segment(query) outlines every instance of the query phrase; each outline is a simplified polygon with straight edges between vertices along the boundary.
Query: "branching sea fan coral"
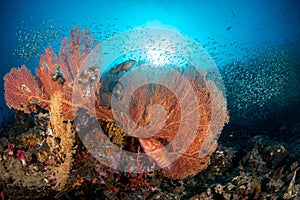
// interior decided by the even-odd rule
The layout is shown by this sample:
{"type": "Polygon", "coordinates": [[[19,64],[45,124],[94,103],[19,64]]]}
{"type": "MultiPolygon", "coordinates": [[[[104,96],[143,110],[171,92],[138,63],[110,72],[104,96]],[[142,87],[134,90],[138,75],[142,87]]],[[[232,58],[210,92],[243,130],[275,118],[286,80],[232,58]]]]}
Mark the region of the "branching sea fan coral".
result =
{"type": "Polygon", "coordinates": [[[18,69],[12,68],[10,72],[10,73],[5,76],[5,98],[7,105],[11,108],[17,109],[23,111],[27,113],[31,113],[31,105],[33,105],[37,104],[39,100],[43,98],[39,84],[36,78],[30,72],[25,66],[22,66],[22,67],[18,69]]]}
{"type": "MultiPolygon", "coordinates": [[[[86,61],[90,66],[94,63],[101,63],[100,69],[102,73],[100,91],[98,96],[100,105],[112,111],[114,124],[126,132],[128,138],[135,138],[138,142],[144,152],[139,155],[139,160],[146,160],[150,157],[156,164],[156,169],[163,169],[164,175],[171,178],[182,179],[195,174],[207,167],[209,163],[209,156],[217,148],[217,141],[222,129],[228,118],[224,89],[220,75],[212,60],[202,47],[193,40],[175,31],[157,28],[141,28],[122,33],[112,37],[96,47],[86,61]]],[[[118,147],[107,147],[95,142],[94,155],[106,158],[101,161],[112,167],[122,171],[139,173],[138,166],[129,164],[130,158],[137,159],[136,151],[124,149],[117,151],[118,147]],[[106,151],[114,151],[116,157],[120,159],[120,166],[112,165],[113,159],[105,157],[106,151]]],[[[153,166],[153,163],[149,163],[144,166],[145,171],[153,166]]],[[[86,134],[83,132],[79,134],[84,143],[86,134]]],[[[97,141],[96,137],[87,141],[87,145],[91,146],[89,141],[97,141]]],[[[101,132],[101,127],[97,133],[101,132]]]]}
{"type": "MultiPolygon", "coordinates": [[[[163,170],[164,175],[171,178],[182,179],[190,175],[194,175],[208,166],[210,154],[216,149],[218,137],[224,124],[228,119],[226,107],[226,100],[213,81],[205,81],[204,75],[198,73],[191,67],[185,67],[180,74],[187,80],[186,83],[179,81],[178,77],[170,75],[168,81],[164,81],[164,85],[153,83],[144,85],[134,92],[135,84],[128,84],[129,88],[124,87],[124,90],[134,91],[131,97],[129,103],[126,103],[126,98],[118,99],[116,92],[112,92],[112,98],[119,102],[111,106],[115,109],[114,114],[117,124],[129,132],[130,136],[138,138],[141,145],[148,156],[155,160],[155,161],[163,170]],[[191,88],[185,88],[183,84],[189,84],[191,88]],[[159,105],[163,107],[161,110],[154,106],[159,105]],[[166,87],[165,85],[173,85],[172,89],[166,87]],[[128,115],[124,114],[128,109],[128,115]],[[196,119],[193,115],[199,115],[196,119]],[[165,115],[160,112],[166,111],[165,115]]],[[[156,70],[152,70],[151,66],[142,65],[137,67],[138,73],[133,73],[136,75],[146,73],[150,74],[154,76],[156,70]]],[[[127,79],[139,79],[139,77],[128,75],[127,79]]]]}
{"type": "MultiPolygon", "coordinates": [[[[80,71],[80,68],[84,63],[87,56],[90,51],[97,43],[93,40],[89,31],[85,30],[81,32],[79,28],[75,28],[71,30],[70,39],[66,38],[62,41],[60,52],[56,56],[52,47],[46,47],[45,54],[40,56],[40,60],[39,67],[36,71],[36,77],[32,75],[28,69],[24,66],[18,69],[13,68],[4,78],[5,82],[5,99],[8,107],[23,111],[27,113],[34,112],[39,108],[41,108],[49,110],[49,104],[51,96],[57,91],[61,91],[63,95],[62,104],[63,102],[63,113],[66,120],[73,120],[73,109],[77,109],[79,106],[88,109],[94,109],[94,105],[90,108],[90,101],[96,101],[95,92],[89,92],[90,96],[86,99],[88,103],[81,102],[81,104],[77,105],[72,102],[72,95],[74,91],[74,84],[85,71],[80,71]]],[[[94,82],[99,84],[99,72],[98,68],[94,68],[94,82]]],[[[76,90],[80,95],[88,91],[76,90]]],[[[102,108],[98,108],[101,117],[102,115],[102,108]]],[[[105,116],[109,119],[109,114],[105,116]]],[[[93,90],[93,88],[88,88],[89,90],[93,90]]]]}

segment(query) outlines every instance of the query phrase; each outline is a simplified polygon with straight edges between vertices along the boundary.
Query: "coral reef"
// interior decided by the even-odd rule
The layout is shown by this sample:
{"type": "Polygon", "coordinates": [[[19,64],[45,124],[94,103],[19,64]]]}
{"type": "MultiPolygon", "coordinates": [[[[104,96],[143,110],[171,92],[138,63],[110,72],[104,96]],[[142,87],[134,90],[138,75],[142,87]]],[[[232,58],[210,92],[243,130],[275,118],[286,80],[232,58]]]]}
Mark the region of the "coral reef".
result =
{"type": "MultiPolygon", "coordinates": [[[[64,39],[59,53],[56,56],[51,46],[46,49],[45,55],[41,55],[39,67],[34,77],[26,67],[15,69],[5,76],[5,96],[8,106],[17,110],[15,124],[8,123],[0,129],[4,136],[0,140],[0,199],[25,199],[29,195],[29,199],[202,199],[300,199],[299,168],[299,123],[283,126],[262,136],[252,130],[245,132],[238,130],[224,130],[225,134],[219,146],[216,141],[224,125],[228,120],[225,98],[217,83],[205,72],[196,72],[191,65],[183,69],[176,68],[192,88],[197,100],[196,108],[202,112],[198,121],[185,121],[190,126],[197,124],[197,130],[193,132],[187,127],[177,141],[173,142],[180,124],[189,115],[182,117],[178,97],[169,89],[161,84],[150,83],[138,88],[132,93],[129,106],[123,102],[125,88],[118,80],[123,75],[139,68],[141,72],[150,74],[151,70],[141,63],[131,60],[118,63],[100,77],[99,66],[94,65],[83,68],[88,54],[97,43],[92,38],[90,32],[74,28],[70,35],[70,39],[64,39]],[[104,147],[115,145],[117,150],[124,150],[136,153],[137,157],[122,154],[120,155],[111,150],[99,152],[98,157],[103,156],[110,165],[105,165],[93,156],[77,133],[85,130],[86,139],[92,146],[95,139],[104,147]],[[125,108],[116,109],[117,120],[113,120],[110,101],[114,96],[125,108]],[[162,117],[155,118],[156,104],[163,106],[166,113],[165,124],[161,127],[162,117]],[[158,127],[162,128],[158,133],[147,138],[147,133],[155,132],[158,127]],[[194,137],[189,146],[185,140],[192,133],[194,137]],[[126,172],[116,170],[118,166],[131,169],[126,172]],[[183,153],[173,163],[169,161],[179,153],[183,153]],[[128,131],[132,120],[138,125],[128,131]],[[103,133],[95,128],[94,123],[100,124],[103,133]],[[149,132],[141,130],[152,122],[149,132]],[[129,109],[129,116],[124,115],[122,109],[129,109]],[[188,146],[184,152],[179,151],[182,146],[188,146]],[[163,148],[171,143],[168,152],[163,148]],[[141,158],[142,153],[148,155],[147,159],[141,158]],[[282,138],[290,136],[289,142],[282,138]],[[271,140],[266,135],[275,135],[271,140]],[[136,173],[131,170],[136,166],[136,173]],[[74,118],[76,112],[81,114],[74,118]],[[163,149],[157,153],[156,149],[163,149]]],[[[169,75],[170,84],[182,90],[182,96],[188,96],[190,91],[177,85],[177,79],[169,75]]],[[[186,109],[193,107],[191,99],[187,98],[186,109]]],[[[239,96],[237,102],[247,106],[246,102],[239,96]]],[[[276,90],[268,99],[277,95],[276,90]]],[[[189,113],[194,113],[196,109],[191,109],[189,113]]],[[[229,85],[231,80],[227,79],[229,85]]]]}
{"type": "MultiPolygon", "coordinates": [[[[226,158],[231,154],[228,148],[221,147],[223,156],[221,157],[218,149],[212,156],[212,160],[218,160],[218,162],[212,162],[208,169],[200,173],[197,178],[200,179],[204,177],[208,177],[203,184],[208,186],[206,189],[197,195],[195,195],[190,199],[272,199],[298,199],[300,194],[298,193],[299,183],[295,181],[297,171],[299,170],[299,165],[297,161],[293,162],[292,161],[288,162],[288,151],[278,151],[278,155],[274,158],[273,150],[283,146],[283,145],[264,136],[257,136],[252,138],[252,141],[248,142],[248,144],[254,147],[245,155],[239,159],[229,160],[226,158]],[[284,160],[287,162],[270,162],[270,160],[276,161],[279,160],[284,160]],[[219,176],[223,176],[223,181],[218,178],[219,176]],[[214,170],[219,168],[224,170],[216,170],[214,170]],[[230,169],[230,175],[227,173],[230,169]]],[[[238,152],[244,149],[240,149],[235,153],[237,156],[238,152]]]]}
{"type": "MultiPolygon", "coordinates": [[[[77,199],[81,198],[98,199],[104,198],[111,199],[121,198],[126,199],[212,199],[295,199],[299,198],[299,164],[291,155],[291,146],[275,138],[271,139],[265,136],[257,136],[251,137],[244,135],[240,139],[238,134],[232,136],[234,142],[222,141],[210,158],[211,162],[207,168],[193,177],[180,180],[166,178],[163,171],[153,171],[137,173],[123,173],[102,164],[89,153],[75,134],[76,153],[72,155],[73,163],[63,190],[57,191],[58,172],[56,173],[62,162],[59,153],[54,158],[46,141],[54,136],[48,136],[51,132],[43,130],[43,126],[38,125],[20,135],[7,139],[1,137],[0,144],[0,192],[5,198],[22,199],[29,195],[31,199],[77,199]],[[20,159],[18,152],[22,152],[25,158],[20,159]],[[25,159],[26,165],[22,165],[22,159],[25,159]],[[277,154],[271,153],[276,150],[277,154]]],[[[126,142],[129,138],[125,136],[124,141],[132,146],[126,148],[132,148],[139,145],[137,141],[130,143],[126,142]]],[[[139,162],[139,167],[143,168],[143,160],[137,159],[132,162],[139,162]]],[[[116,135],[121,131],[116,129],[116,135]]],[[[141,145],[137,152],[142,150],[141,145]]],[[[67,123],[61,123],[65,127],[67,123]]],[[[111,123],[109,127],[115,127],[111,123]]],[[[297,129],[293,125],[293,130],[297,129]]],[[[104,132],[108,135],[108,130],[104,132]]],[[[42,115],[45,119],[47,116],[42,115]]]]}
{"type": "MultiPolygon", "coordinates": [[[[113,121],[112,112],[109,104],[103,105],[103,101],[109,102],[112,95],[118,96],[122,94],[122,88],[120,84],[114,85],[117,93],[109,92],[103,93],[103,87],[110,86],[107,82],[112,81],[134,68],[140,68],[142,75],[149,67],[131,60],[125,61],[108,72],[109,78],[100,80],[99,66],[84,66],[88,55],[96,44],[91,35],[87,30],[80,32],[79,28],[74,28],[71,32],[69,41],[64,38],[60,51],[57,56],[51,47],[46,48],[45,55],[41,55],[39,66],[36,73],[37,77],[32,76],[26,67],[12,70],[5,78],[5,97],[9,107],[24,111],[38,113],[40,109],[49,110],[52,96],[57,92],[61,92],[62,96],[61,100],[64,120],[72,120],[79,107],[93,114],[101,124],[112,122],[117,125],[116,129],[124,129],[120,137],[114,130],[114,136],[109,131],[108,135],[117,145],[122,146],[125,133],[134,132],[136,138],[139,134],[144,134],[140,127],[135,130],[126,130],[126,125],[132,120],[123,116],[117,118],[122,121],[113,121]],[[17,89],[11,88],[12,82],[16,82],[17,89]],[[21,99],[16,98],[15,94],[23,94],[21,99]]],[[[158,105],[164,106],[167,112],[166,123],[160,132],[148,140],[150,145],[162,141],[161,147],[172,141],[171,152],[171,157],[179,156],[179,159],[172,159],[172,170],[164,173],[166,177],[181,179],[193,175],[206,168],[209,162],[209,156],[217,146],[217,139],[224,125],[228,120],[225,97],[221,90],[207,72],[196,71],[195,66],[187,66],[178,70],[186,79],[195,93],[196,99],[191,99],[189,90],[181,96],[185,96],[184,109],[180,108],[179,100],[169,89],[159,84],[147,85],[136,90],[132,97],[132,105],[128,108],[124,105],[124,109],[128,109],[132,119],[140,126],[145,126],[151,122],[153,128],[152,132],[156,132],[159,126],[154,123],[161,123],[162,119],[151,119],[149,111],[151,106],[158,105]],[[190,117],[201,111],[199,122],[194,126],[184,126],[191,129],[181,134],[182,139],[173,140],[181,125],[189,123],[190,117]],[[192,142],[185,142],[184,138],[193,138],[192,142]],[[198,130],[194,134],[192,129],[197,126],[198,130]],[[197,101],[198,105],[193,104],[197,101]]],[[[168,156],[161,154],[154,155],[145,145],[145,138],[138,141],[146,153],[160,165],[164,163],[170,164],[168,156]]],[[[176,90],[183,90],[178,84],[178,78],[172,77],[169,84],[177,86],[176,90]]],[[[123,110],[116,110],[117,115],[122,115],[123,110]]],[[[51,124],[55,121],[50,117],[51,124]]],[[[121,95],[119,99],[122,105],[121,95]]],[[[212,74],[217,72],[209,72],[212,74]]]]}

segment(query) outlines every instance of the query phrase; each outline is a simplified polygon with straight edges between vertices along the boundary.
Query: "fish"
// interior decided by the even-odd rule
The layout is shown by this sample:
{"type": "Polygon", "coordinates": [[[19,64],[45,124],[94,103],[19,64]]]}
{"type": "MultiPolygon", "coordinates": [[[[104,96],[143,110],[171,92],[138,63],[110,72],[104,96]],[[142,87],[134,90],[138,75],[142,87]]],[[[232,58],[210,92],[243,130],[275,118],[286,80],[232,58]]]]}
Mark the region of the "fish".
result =
{"type": "Polygon", "coordinates": [[[232,27],[233,26],[228,26],[226,29],[226,31],[229,31],[232,27]]]}
{"type": "Polygon", "coordinates": [[[54,75],[53,73],[52,80],[56,82],[57,82],[61,85],[63,85],[65,83],[65,79],[63,78],[64,77],[59,74],[60,73],[55,73],[54,75]]]}
{"type": "Polygon", "coordinates": [[[158,140],[154,139],[139,138],[139,141],[142,147],[148,156],[154,160],[158,165],[166,171],[169,172],[172,170],[172,167],[169,156],[167,151],[164,147],[158,140]],[[161,151],[158,151],[159,150],[161,151]]]}
{"type": "Polygon", "coordinates": [[[111,74],[115,73],[118,74],[123,71],[127,72],[127,71],[137,62],[133,60],[129,60],[120,64],[115,68],[110,71],[110,75],[111,74]]]}
{"type": "Polygon", "coordinates": [[[236,16],[233,10],[231,13],[233,18],[237,17],[236,16]]]}

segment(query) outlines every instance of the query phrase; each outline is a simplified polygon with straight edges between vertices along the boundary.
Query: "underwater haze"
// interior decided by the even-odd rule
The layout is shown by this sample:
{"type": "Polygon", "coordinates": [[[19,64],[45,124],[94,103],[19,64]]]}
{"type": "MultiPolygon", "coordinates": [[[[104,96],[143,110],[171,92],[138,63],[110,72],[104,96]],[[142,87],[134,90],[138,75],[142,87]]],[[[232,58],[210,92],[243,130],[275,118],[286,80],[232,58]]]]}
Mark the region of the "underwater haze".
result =
{"type": "Polygon", "coordinates": [[[300,1],[295,0],[61,0],[1,0],[0,5],[1,41],[0,54],[0,124],[0,199],[225,199],[300,199],[300,1]]]}

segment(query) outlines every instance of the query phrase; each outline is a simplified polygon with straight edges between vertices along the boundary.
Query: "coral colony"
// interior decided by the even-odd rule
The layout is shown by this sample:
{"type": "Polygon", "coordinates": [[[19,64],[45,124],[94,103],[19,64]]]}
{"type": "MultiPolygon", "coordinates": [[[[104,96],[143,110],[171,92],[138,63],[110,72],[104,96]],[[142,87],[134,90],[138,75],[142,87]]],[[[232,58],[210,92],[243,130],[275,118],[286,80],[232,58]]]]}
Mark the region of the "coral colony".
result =
{"type": "MultiPolygon", "coordinates": [[[[41,55],[39,67],[36,72],[36,76],[33,76],[25,66],[17,69],[13,68],[5,77],[5,99],[9,107],[28,113],[33,113],[37,114],[43,110],[49,111],[49,120],[47,132],[48,137],[47,142],[51,152],[49,156],[54,158],[54,163],[60,163],[60,165],[56,164],[54,172],[56,179],[58,189],[63,189],[64,183],[68,176],[68,172],[60,175],[62,167],[64,171],[69,171],[72,164],[72,147],[74,143],[74,133],[70,124],[74,117],[74,110],[80,109],[95,109],[88,106],[96,106],[96,119],[104,126],[108,128],[108,135],[114,143],[121,147],[124,145],[131,146],[130,141],[126,144],[126,137],[130,135],[120,127],[113,126],[114,122],[111,110],[106,106],[100,105],[101,98],[106,98],[113,94],[108,93],[101,95],[100,90],[101,84],[98,68],[90,68],[84,71],[80,71],[81,67],[84,63],[94,44],[90,32],[86,31],[81,32],[77,27],[71,31],[70,40],[64,39],[60,51],[57,56],[51,47],[46,48],[45,55],[41,55]],[[72,95],[74,89],[81,96],[87,96],[86,101],[77,106],[72,100],[72,95]],[[74,87],[76,81],[83,85],[82,90],[74,87]],[[94,83],[95,87],[87,87],[90,82],[94,83]]],[[[139,99],[132,107],[130,111],[134,120],[139,123],[148,123],[150,117],[145,116],[145,110],[153,104],[163,104],[168,112],[168,119],[165,126],[160,132],[150,139],[143,138],[138,140],[137,146],[141,146],[146,153],[160,165],[169,161],[164,153],[158,154],[150,153],[158,149],[160,149],[174,138],[179,127],[181,118],[179,104],[174,95],[166,87],[150,85],[139,89],[134,94],[133,99],[139,99]],[[154,90],[151,95],[150,90],[154,90]]],[[[215,101],[219,101],[220,105],[225,105],[222,95],[217,95],[218,89],[213,90],[217,94],[210,93],[208,87],[214,88],[213,82],[206,84],[204,74],[198,74],[197,79],[194,80],[186,75],[194,89],[202,113],[195,139],[187,150],[181,157],[171,164],[172,170],[163,171],[164,175],[171,178],[182,179],[190,175],[195,174],[201,170],[206,168],[209,162],[209,155],[216,149],[216,142],[212,147],[206,146],[207,156],[199,159],[199,153],[201,145],[207,136],[210,123],[212,97],[220,97],[215,101]]],[[[125,72],[136,62],[132,61],[128,61],[111,70],[109,74],[118,74],[123,71],[125,72]]],[[[220,116],[221,124],[226,123],[227,112],[224,108],[220,116]]],[[[19,158],[24,166],[25,160],[22,152],[18,151],[19,158]]],[[[138,147],[132,147],[134,150],[138,147]]]]}

